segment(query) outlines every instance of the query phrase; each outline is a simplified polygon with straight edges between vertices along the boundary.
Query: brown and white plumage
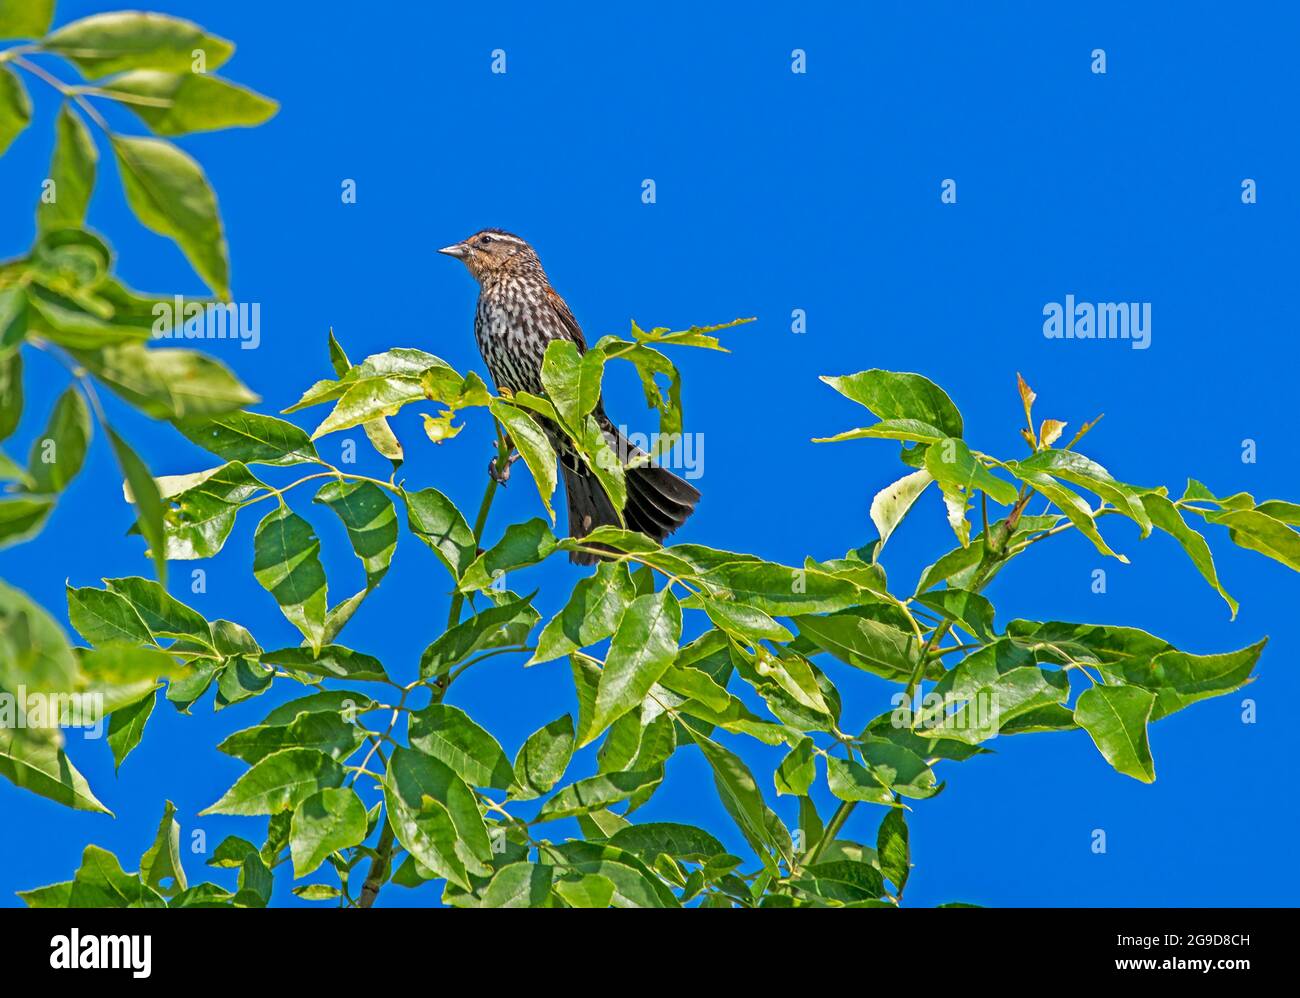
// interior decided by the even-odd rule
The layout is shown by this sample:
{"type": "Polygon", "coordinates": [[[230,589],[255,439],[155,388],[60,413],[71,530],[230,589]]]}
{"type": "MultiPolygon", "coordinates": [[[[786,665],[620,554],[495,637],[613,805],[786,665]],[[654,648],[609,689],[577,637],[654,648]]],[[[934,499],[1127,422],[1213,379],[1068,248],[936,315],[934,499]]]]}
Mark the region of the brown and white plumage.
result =
{"type": "MultiPolygon", "coordinates": [[[[439,252],[460,258],[480,284],[474,331],[480,351],[497,388],[543,394],[541,368],[547,345],[555,339],[570,339],[582,353],[587,347],[581,328],[566,303],[550,285],[536,252],[522,238],[498,229],[488,229],[439,252]]],[[[667,470],[649,463],[627,469],[627,502],[623,514],[627,527],[660,541],[679,528],[692,513],[701,495],[693,486],[667,470]]],[[[619,524],[618,516],[608,496],[557,425],[539,418],[560,460],[568,502],[569,534],[581,538],[598,526],[619,524]]],[[[629,443],[606,416],[601,399],[593,413],[609,445],[625,464],[644,459],[644,452],[629,443]]],[[[578,564],[593,564],[598,556],[581,552],[569,555],[578,564]]]]}

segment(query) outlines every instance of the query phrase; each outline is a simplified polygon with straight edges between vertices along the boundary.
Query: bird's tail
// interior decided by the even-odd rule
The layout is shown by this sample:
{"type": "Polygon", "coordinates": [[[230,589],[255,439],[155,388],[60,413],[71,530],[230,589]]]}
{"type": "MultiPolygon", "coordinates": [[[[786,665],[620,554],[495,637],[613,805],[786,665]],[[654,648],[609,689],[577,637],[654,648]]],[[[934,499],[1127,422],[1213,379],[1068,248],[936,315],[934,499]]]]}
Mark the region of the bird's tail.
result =
{"type": "MultiPolygon", "coordinates": [[[[661,542],[684,523],[692,513],[700,497],[698,490],[672,472],[652,464],[644,464],[626,470],[627,498],[624,514],[625,526],[661,542]]],[[[574,469],[562,464],[568,501],[570,535],[581,538],[599,526],[620,524],[614,506],[597,479],[584,465],[574,469]]],[[[607,438],[617,454],[625,461],[644,460],[644,453],[632,445],[616,430],[607,430],[607,438]]],[[[572,552],[569,559],[578,564],[594,564],[600,556],[587,552],[572,552]]]]}

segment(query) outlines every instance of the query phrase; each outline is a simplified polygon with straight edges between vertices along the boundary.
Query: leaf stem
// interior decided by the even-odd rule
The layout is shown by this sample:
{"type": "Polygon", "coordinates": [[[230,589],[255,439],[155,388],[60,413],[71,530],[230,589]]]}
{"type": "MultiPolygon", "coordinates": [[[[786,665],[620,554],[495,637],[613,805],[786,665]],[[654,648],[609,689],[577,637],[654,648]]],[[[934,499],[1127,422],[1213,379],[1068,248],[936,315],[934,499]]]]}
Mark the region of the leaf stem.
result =
{"type": "Polygon", "coordinates": [[[52,75],[42,67],[25,59],[20,55],[16,55],[11,58],[13,63],[21,67],[51,86],[66,98],[70,98],[77,103],[90,118],[111,138],[114,134],[108,123],[94,106],[79,92],[52,75]]]}

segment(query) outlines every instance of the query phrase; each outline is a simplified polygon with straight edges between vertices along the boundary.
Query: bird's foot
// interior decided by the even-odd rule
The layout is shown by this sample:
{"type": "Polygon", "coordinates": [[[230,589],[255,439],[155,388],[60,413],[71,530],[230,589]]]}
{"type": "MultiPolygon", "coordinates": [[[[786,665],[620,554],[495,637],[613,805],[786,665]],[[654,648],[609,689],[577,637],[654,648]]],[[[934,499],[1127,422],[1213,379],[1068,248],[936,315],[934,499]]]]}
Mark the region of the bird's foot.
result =
{"type": "Polygon", "coordinates": [[[491,479],[503,487],[507,485],[510,475],[511,466],[521,456],[516,452],[510,455],[503,467],[500,466],[498,457],[494,457],[490,462],[488,471],[491,479]]]}

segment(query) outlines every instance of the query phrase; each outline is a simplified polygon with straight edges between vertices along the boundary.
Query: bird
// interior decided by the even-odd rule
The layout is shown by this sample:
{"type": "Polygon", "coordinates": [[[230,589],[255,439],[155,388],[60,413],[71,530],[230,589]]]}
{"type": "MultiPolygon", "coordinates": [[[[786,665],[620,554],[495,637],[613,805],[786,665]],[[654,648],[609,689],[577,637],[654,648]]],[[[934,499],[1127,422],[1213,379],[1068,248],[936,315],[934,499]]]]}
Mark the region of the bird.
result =
{"type": "MultiPolygon", "coordinates": [[[[491,227],[437,251],[462,261],[480,286],[474,325],[478,348],[497,389],[543,395],[542,364],[548,343],[567,338],[582,354],[588,348],[581,328],[564,299],[553,289],[536,251],[522,237],[491,227]]],[[[623,517],[627,527],[661,543],[686,522],[701,498],[698,490],[680,477],[649,460],[645,452],[630,443],[606,415],[602,397],[592,412],[609,446],[624,464],[627,494],[623,517]]],[[[619,516],[610,497],[559,426],[543,417],[536,416],[557,454],[566,488],[569,536],[580,539],[600,526],[621,526],[619,516]]],[[[586,550],[570,552],[570,561],[582,565],[596,564],[602,556],[586,550]]],[[[500,470],[494,458],[488,470],[499,481],[504,481],[510,465],[500,470]]]]}

